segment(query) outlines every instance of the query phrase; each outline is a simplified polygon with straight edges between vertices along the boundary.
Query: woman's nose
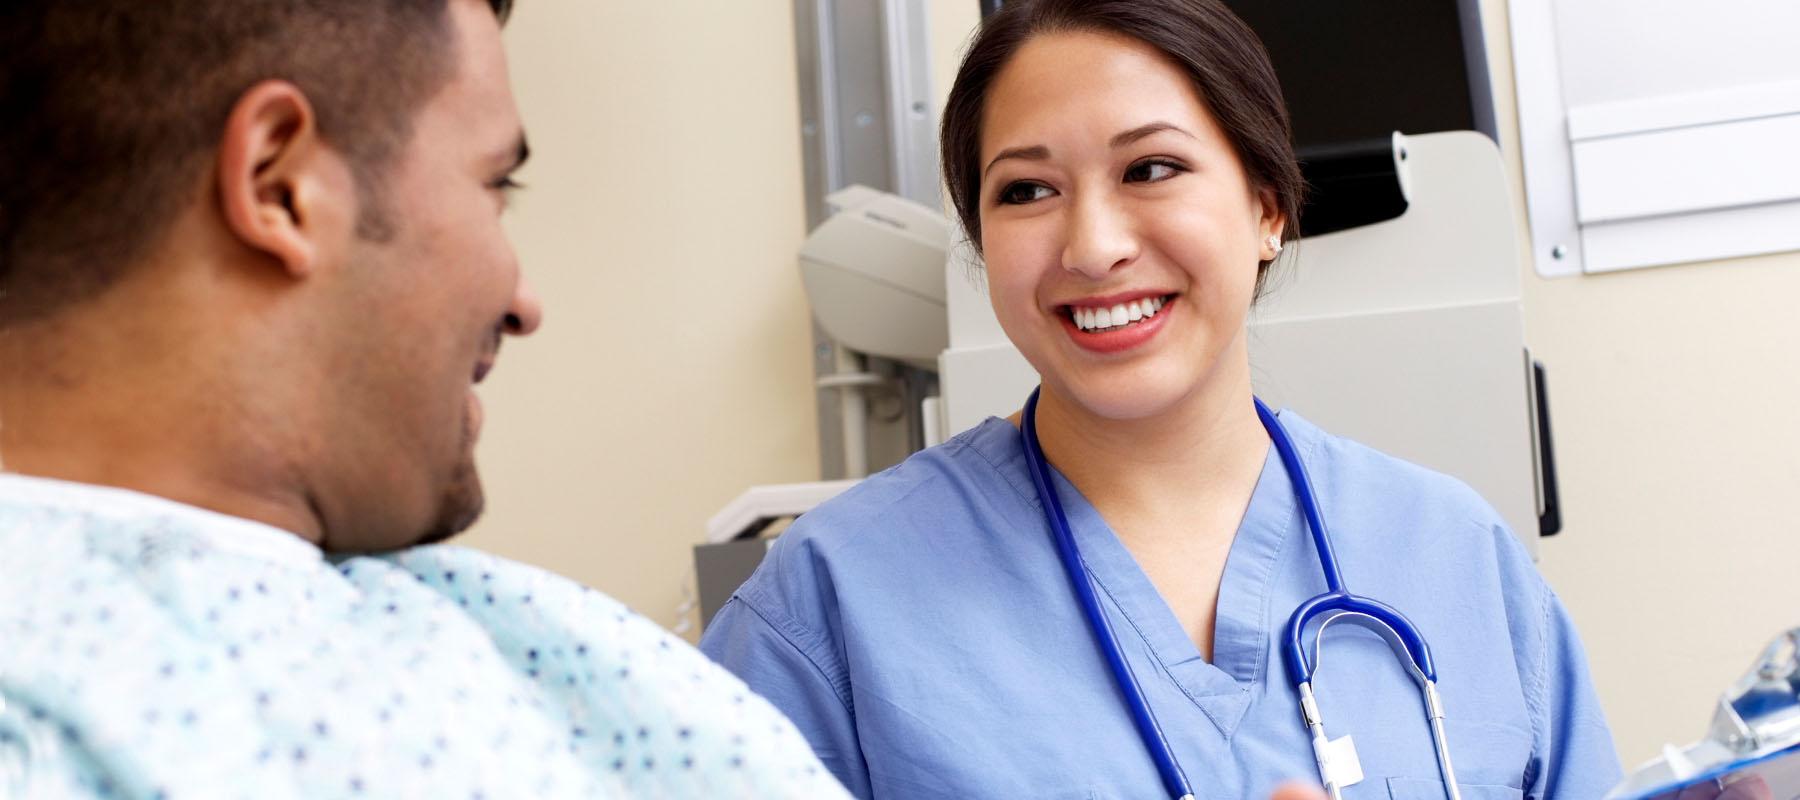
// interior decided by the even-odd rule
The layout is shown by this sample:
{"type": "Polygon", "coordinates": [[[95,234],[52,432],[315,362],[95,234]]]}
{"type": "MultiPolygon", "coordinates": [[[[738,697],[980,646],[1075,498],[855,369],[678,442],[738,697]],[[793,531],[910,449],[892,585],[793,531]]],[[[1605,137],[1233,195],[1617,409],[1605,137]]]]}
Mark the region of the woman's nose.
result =
{"type": "Polygon", "coordinates": [[[1131,220],[1124,210],[1105,198],[1092,197],[1078,200],[1069,206],[1063,261],[1064,268],[1099,280],[1109,272],[1134,260],[1138,254],[1138,244],[1131,220]]]}

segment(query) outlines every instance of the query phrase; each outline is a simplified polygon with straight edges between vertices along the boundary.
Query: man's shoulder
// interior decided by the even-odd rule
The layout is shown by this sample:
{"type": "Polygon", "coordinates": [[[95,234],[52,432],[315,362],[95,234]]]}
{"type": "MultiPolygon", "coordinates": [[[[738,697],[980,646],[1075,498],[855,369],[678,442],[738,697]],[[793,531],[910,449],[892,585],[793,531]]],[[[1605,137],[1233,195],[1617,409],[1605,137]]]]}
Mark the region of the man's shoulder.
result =
{"type": "Polygon", "coordinates": [[[585,619],[610,618],[637,628],[661,631],[654,623],[645,620],[611,596],[546,569],[461,545],[439,544],[412,547],[381,554],[333,558],[340,572],[352,577],[360,570],[386,571],[411,580],[456,605],[483,626],[507,628],[516,624],[520,617],[545,620],[546,625],[564,616],[585,619]]]}

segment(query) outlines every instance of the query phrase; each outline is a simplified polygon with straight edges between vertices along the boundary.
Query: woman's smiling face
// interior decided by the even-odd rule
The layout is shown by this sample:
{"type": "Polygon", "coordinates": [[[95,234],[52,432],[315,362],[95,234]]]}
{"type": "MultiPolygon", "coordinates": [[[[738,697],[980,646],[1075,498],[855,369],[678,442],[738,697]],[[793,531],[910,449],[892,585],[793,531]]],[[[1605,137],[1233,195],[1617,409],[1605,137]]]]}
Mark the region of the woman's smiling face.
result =
{"type": "Polygon", "coordinates": [[[1271,194],[1251,185],[1235,151],[1183,70],[1149,45],[1112,34],[1079,31],[1042,34],[1023,44],[996,76],[987,95],[981,126],[979,215],[992,304],[1004,331],[1044,379],[1046,395],[1104,418],[1150,418],[1247,369],[1242,333],[1257,281],[1259,262],[1275,255],[1267,240],[1281,232],[1283,219],[1271,194]]]}

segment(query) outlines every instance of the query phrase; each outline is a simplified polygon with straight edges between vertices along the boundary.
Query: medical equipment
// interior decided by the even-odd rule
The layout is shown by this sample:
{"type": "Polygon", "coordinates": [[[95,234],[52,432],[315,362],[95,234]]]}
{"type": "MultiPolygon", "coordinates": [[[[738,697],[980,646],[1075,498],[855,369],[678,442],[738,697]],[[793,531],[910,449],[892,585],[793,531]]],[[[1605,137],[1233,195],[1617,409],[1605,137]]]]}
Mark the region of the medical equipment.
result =
{"type": "Polygon", "coordinates": [[[1721,696],[1710,728],[1704,738],[1684,748],[1665,747],[1663,757],[1640,768],[1615,787],[1609,796],[1613,800],[1673,800],[1677,798],[1774,798],[1781,800],[1800,797],[1800,626],[1783,632],[1767,645],[1748,672],[1721,696]]]}
{"type": "Polygon", "coordinates": [[[837,211],[807,237],[799,252],[800,275],[814,315],[826,332],[846,346],[861,353],[895,359],[925,370],[936,370],[938,356],[948,344],[944,265],[951,234],[943,213],[894,195],[862,186],[852,186],[830,194],[826,201],[837,211]]]}
{"type": "Polygon", "coordinates": [[[708,520],[705,542],[694,547],[696,601],[702,628],[709,624],[713,616],[757,568],[774,539],[763,535],[773,524],[794,518],[855,485],[855,479],[817,482],[759,486],[751,487],[708,520]]]}
{"type": "MultiPolygon", "coordinates": [[[[1341,800],[1341,788],[1362,780],[1350,736],[1328,741],[1311,685],[1319,650],[1315,643],[1313,663],[1308,661],[1302,637],[1313,621],[1323,619],[1316,629],[1321,643],[1324,627],[1341,620],[1377,631],[1390,644],[1420,684],[1448,798],[1460,800],[1442,724],[1443,713],[1428,645],[1400,612],[1377,601],[1347,592],[1307,474],[1282,425],[1260,400],[1255,400],[1256,410],[1283,463],[1314,540],[1329,591],[1302,603],[1289,620],[1285,650],[1289,676],[1298,688],[1303,717],[1312,741],[1324,785],[1333,800],[1341,800]]],[[[1135,723],[1171,797],[1181,800],[1193,799],[1191,787],[1120,649],[1110,622],[1100,608],[1038,442],[1035,419],[1039,390],[1031,391],[1021,416],[1020,434],[1032,478],[1057,545],[1058,552],[1102,652],[1131,711],[1135,723]]]]}
{"type": "Polygon", "coordinates": [[[837,441],[842,447],[841,468],[841,477],[855,479],[894,464],[926,444],[925,397],[936,392],[937,355],[948,345],[944,269],[950,239],[949,226],[941,212],[910,200],[855,184],[827,196],[834,213],[807,237],[799,252],[800,274],[819,332],[833,341],[821,347],[820,358],[830,357],[831,370],[821,370],[816,386],[836,395],[837,441]]]}

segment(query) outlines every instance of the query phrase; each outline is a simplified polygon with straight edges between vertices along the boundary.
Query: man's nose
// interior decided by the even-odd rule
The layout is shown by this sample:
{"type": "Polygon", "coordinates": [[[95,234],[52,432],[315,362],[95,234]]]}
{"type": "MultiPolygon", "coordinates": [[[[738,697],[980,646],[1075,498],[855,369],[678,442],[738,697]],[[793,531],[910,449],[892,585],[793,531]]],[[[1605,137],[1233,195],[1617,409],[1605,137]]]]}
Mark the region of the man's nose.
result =
{"type": "Polygon", "coordinates": [[[530,334],[538,328],[542,319],[542,307],[537,294],[531,284],[521,275],[511,303],[505,316],[505,329],[507,333],[521,336],[530,334]]]}

